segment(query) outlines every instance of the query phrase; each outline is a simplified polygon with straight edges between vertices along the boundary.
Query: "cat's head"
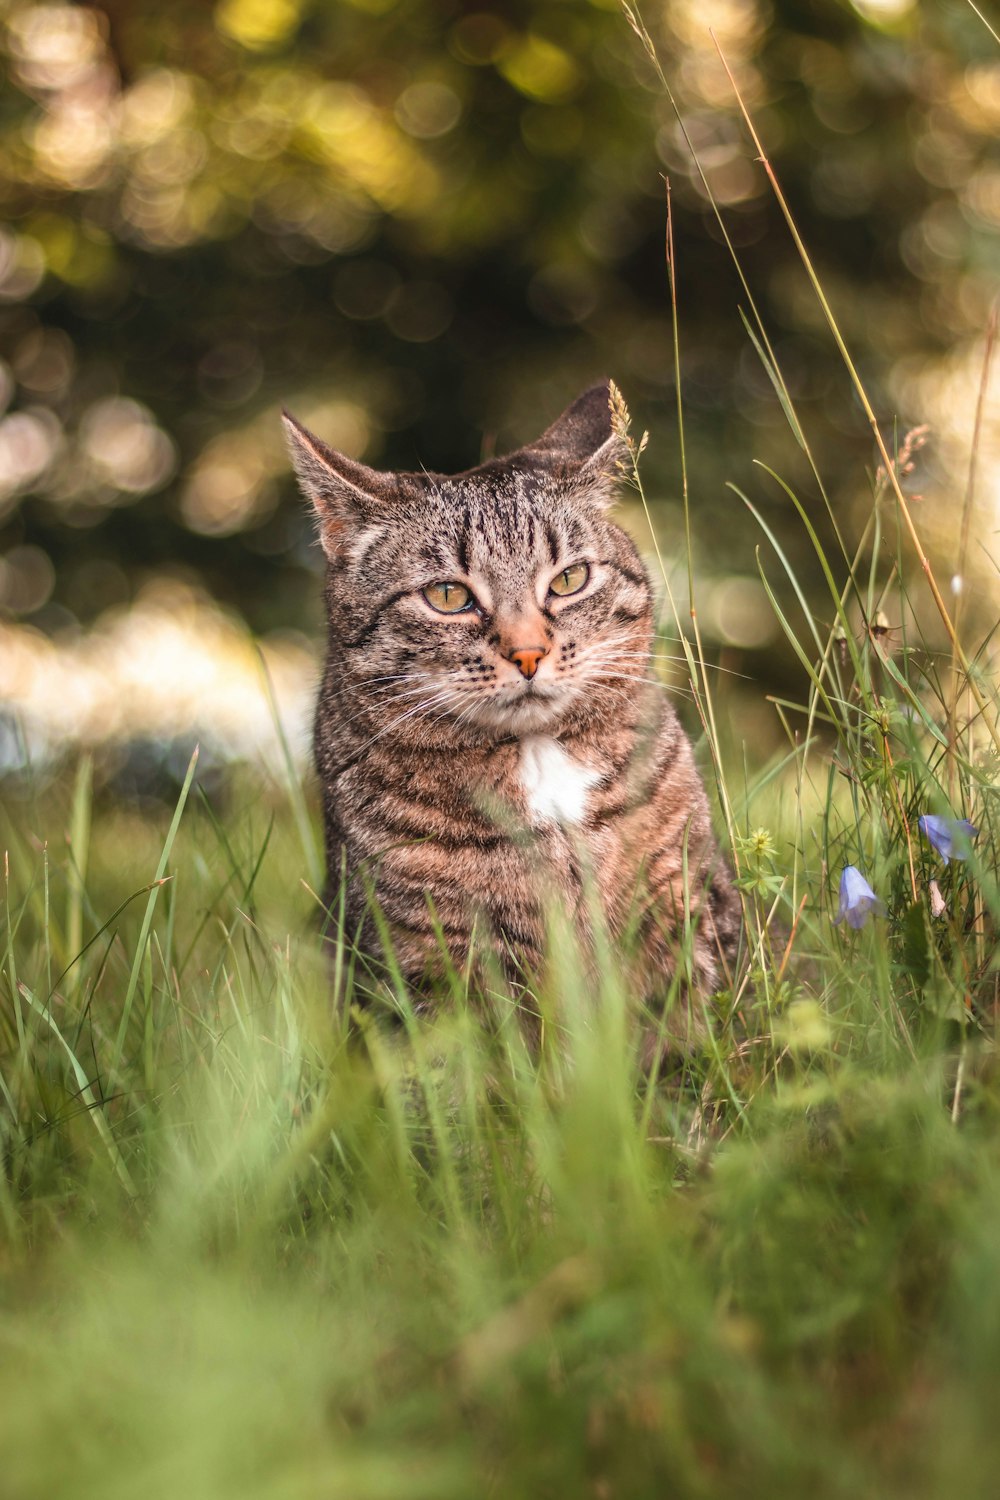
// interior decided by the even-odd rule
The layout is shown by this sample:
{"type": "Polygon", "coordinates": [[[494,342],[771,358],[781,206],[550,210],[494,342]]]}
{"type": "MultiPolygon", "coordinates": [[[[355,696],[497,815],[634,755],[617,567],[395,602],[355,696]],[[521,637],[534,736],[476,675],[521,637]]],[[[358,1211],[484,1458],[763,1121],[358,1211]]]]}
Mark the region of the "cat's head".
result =
{"type": "Polygon", "coordinates": [[[316,508],[322,545],[330,564],[331,649],[340,653],[345,681],[365,689],[369,704],[415,729],[420,719],[448,719],[477,738],[543,733],[583,711],[611,714],[646,673],[652,606],[648,579],[632,542],[607,516],[626,449],[611,423],[606,382],[582,394],[535,443],[458,475],[379,472],[332,450],[286,414],[292,458],[303,490],[316,508]]]}

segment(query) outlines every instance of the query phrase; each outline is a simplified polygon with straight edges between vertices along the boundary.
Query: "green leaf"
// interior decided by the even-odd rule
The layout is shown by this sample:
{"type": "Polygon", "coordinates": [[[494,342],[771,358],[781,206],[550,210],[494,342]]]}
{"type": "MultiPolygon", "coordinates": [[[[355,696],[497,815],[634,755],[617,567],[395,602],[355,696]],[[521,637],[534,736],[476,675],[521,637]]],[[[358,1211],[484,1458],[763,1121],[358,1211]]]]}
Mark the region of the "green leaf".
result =
{"type": "Polygon", "coordinates": [[[787,421],[797,442],[804,451],[808,452],[807,445],[786,388],[773,363],[768,357],[753,330],[742,308],[739,308],[739,314],[745,330],[753,345],[770,380],[787,421]]]}

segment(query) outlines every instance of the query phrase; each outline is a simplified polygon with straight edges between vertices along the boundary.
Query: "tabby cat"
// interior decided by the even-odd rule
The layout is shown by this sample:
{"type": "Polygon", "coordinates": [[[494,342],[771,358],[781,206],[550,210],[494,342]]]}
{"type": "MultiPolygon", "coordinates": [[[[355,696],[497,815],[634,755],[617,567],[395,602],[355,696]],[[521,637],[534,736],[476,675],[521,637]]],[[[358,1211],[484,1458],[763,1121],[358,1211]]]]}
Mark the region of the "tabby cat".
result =
{"type": "Polygon", "coordinates": [[[374,892],[403,974],[417,984],[442,965],[441,932],[454,961],[465,959],[473,927],[489,933],[502,961],[537,968],[544,959],[547,902],[556,900],[586,928],[584,886],[593,881],[610,934],[634,933],[646,994],[665,993],[676,965],[680,931],[689,924],[693,979],[705,993],[725,982],[739,939],[739,902],[711,831],[708,805],[687,738],[651,669],[654,596],[633,542],[607,516],[626,449],[612,425],[607,382],[584,393],[535,443],[458,475],[378,472],[333,450],[286,414],[291,452],[301,485],[315,508],[327,564],[328,651],[315,724],[315,752],[324,805],[329,909],[335,916],[343,899],[348,931],[375,955],[380,945],[370,909],[374,892]]]}

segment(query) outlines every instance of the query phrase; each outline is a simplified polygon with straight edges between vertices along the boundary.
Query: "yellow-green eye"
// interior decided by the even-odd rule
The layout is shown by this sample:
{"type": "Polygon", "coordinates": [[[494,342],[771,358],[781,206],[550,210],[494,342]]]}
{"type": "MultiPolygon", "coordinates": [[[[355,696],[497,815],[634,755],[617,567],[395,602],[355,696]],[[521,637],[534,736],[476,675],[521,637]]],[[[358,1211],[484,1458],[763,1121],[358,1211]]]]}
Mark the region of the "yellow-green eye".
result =
{"type": "Polygon", "coordinates": [[[589,565],[583,563],[577,563],[562,570],[550,583],[549,587],[551,592],[559,596],[565,596],[575,594],[583,588],[589,579],[590,573],[589,565]]]}
{"type": "Polygon", "coordinates": [[[446,581],[429,585],[422,592],[425,599],[432,607],[442,613],[453,614],[464,610],[474,601],[471,592],[466,586],[456,582],[446,581]]]}

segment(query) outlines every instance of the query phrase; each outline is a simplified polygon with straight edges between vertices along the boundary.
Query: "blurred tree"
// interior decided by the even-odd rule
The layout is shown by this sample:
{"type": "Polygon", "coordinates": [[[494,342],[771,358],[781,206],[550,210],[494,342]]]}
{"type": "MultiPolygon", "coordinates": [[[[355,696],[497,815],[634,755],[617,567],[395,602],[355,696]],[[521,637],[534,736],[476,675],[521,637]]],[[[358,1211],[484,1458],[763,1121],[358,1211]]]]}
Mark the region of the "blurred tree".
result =
{"type": "MultiPolygon", "coordinates": [[[[685,129],[615,0],[217,0],[106,0],[103,5],[0,0],[7,82],[0,107],[0,399],[0,604],[48,629],[90,618],[153,570],[183,569],[262,628],[310,620],[302,571],[317,567],[309,522],[287,475],[276,412],[285,403],[332,443],[378,464],[453,470],[536,433],[584,383],[611,372],[653,436],[648,469],[668,539],[678,524],[672,345],[664,257],[664,173],[673,189],[686,423],[704,569],[752,573],[751,528],[726,479],[760,490],[748,462],[763,457],[814,503],[815,489],[738,315],[744,298],[700,174],[718,202],[838,506],[858,497],[872,445],[759,165],[753,160],[709,27],[735,70],[879,410],[893,421],[893,377],[980,335],[995,288],[992,244],[1000,214],[1000,52],[967,4],[943,0],[930,11],[904,0],[673,0],[644,10],[685,129]]],[[[752,609],[716,629],[754,646],[752,609]]]]}

